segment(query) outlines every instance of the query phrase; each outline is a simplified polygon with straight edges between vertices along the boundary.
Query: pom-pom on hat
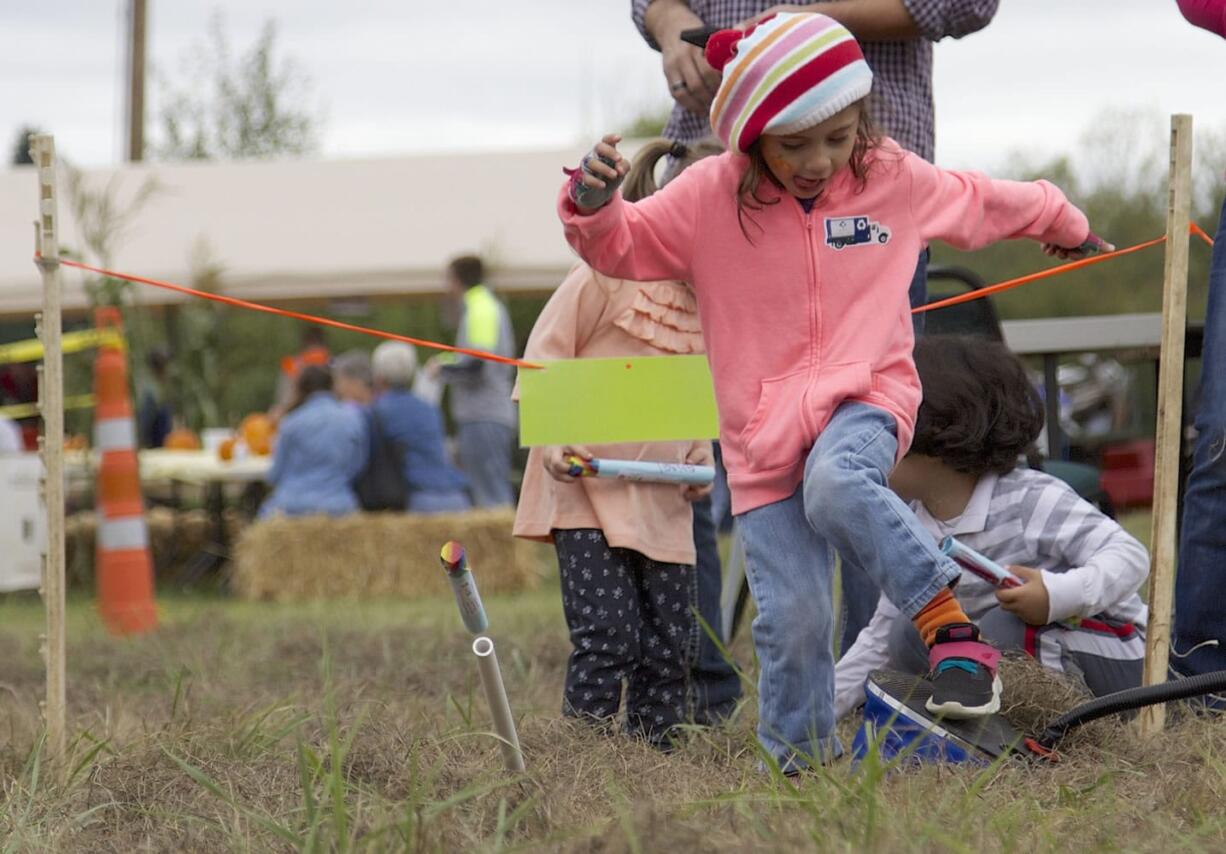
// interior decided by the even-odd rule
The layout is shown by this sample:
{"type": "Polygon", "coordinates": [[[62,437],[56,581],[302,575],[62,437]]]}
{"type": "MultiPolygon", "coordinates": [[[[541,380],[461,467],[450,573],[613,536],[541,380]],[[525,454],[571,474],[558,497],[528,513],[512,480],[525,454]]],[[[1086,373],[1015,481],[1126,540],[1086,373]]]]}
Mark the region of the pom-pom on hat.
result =
{"type": "Polygon", "coordinates": [[[781,13],[765,19],[746,31],[722,30],[709,35],[704,52],[709,65],[724,73],[710,112],[710,125],[729,150],[742,154],[764,133],[783,135],[804,131],[822,122],[869,94],[872,86],[872,73],[856,40],[845,27],[825,15],[805,13],[781,13]]]}

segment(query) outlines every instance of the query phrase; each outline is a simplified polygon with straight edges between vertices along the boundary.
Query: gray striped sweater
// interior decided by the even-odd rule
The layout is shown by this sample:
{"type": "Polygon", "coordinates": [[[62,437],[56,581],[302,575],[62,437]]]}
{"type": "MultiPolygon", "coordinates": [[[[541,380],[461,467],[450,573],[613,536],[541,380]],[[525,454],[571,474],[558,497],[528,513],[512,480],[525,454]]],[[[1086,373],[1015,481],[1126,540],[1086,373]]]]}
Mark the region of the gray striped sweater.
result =
{"type": "MultiPolygon", "coordinates": [[[[1093,616],[1111,623],[1146,625],[1147,609],[1137,592],[1148,575],[1149,555],[1142,544],[1077,494],[1068,484],[1043,472],[1020,467],[1005,475],[988,474],[980,479],[962,515],[950,520],[936,520],[918,503],[911,505],[925,529],[938,539],[951,536],[1002,565],[1020,565],[1041,569],[1050,600],[1049,621],[1093,616]]],[[[864,680],[871,671],[885,666],[889,658],[888,643],[895,620],[907,619],[883,596],[871,621],[836,666],[835,709],[840,717],[862,700],[864,680]]],[[[993,586],[976,576],[964,571],[954,593],[970,618],[976,620],[998,604],[993,586]]]]}

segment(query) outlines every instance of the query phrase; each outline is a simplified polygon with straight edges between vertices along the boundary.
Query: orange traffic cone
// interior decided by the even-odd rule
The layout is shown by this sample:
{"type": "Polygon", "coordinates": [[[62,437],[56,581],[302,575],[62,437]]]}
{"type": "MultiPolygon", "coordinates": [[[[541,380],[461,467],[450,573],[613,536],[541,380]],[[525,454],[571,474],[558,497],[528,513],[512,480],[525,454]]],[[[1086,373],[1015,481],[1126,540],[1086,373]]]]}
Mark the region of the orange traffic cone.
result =
{"type": "MultiPolygon", "coordinates": [[[[139,478],[133,416],[128,393],[126,352],[123,347],[104,345],[99,348],[95,364],[95,445],[101,455],[97,477],[97,518],[96,584],[99,608],[107,627],[115,634],[136,634],[156,629],[157,621],[153,592],[153,574],[139,478]]],[[[98,329],[109,327],[122,332],[122,321],[118,308],[106,307],[96,310],[95,319],[98,329]]]]}

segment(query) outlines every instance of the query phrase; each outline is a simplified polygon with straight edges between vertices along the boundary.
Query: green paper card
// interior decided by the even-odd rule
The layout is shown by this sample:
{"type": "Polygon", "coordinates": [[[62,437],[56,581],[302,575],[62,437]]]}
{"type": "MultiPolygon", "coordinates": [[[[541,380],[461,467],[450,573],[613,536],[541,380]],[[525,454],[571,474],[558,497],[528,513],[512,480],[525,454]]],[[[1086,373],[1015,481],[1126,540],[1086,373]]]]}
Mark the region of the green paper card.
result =
{"type": "Polygon", "coordinates": [[[546,362],[541,370],[524,368],[519,371],[520,420],[521,446],[528,447],[546,445],[688,440],[714,438],[718,435],[718,420],[711,376],[704,356],[666,356],[654,357],[561,360],[546,362]]]}

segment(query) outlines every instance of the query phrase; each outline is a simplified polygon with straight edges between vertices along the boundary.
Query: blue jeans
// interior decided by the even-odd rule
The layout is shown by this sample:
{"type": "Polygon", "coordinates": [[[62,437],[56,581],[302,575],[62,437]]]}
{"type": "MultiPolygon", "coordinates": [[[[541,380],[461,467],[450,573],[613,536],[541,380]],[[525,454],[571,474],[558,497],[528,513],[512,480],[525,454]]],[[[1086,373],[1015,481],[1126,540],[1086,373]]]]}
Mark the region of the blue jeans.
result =
{"type": "Polygon", "coordinates": [[[510,480],[512,459],[515,439],[515,428],[503,424],[491,422],[460,422],[458,426],[459,461],[461,468],[468,479],[474,505],[479,508],[510,506],[514,504],[514,496],[510,480]]]}
{"type": "Polygon", "coordinates": [[[1226,358],[1226,202],[1224,198],[1210,266],[1208,299],[1204,326],[1203,365],[1195,425],[1197,431],[1192,468],[1187,480],[1182,515],[1178,568],[1174,592],[1175,612],[1172,630],[1171,665],[1178,674],[1193,675],[1226,668],[1226,525],[1222,524],[1226,517],[1226,379],[1222,367],[1226,358]],[[1188,651],[1209,640],[1217,640],[1219,644],[1188,651]]]}
{"type": "Polygon", "coordinates": [[[803,483],[791,497],[741,514],[738,521],[746,549],[747,575],[758,610],[752,632],[760,663],[758,739],[787,772],[839,756],[843,750],[834,733],[833,689],[834,685],[832,576],[835,551],[866,571],[906,617],[911,617],[959,575],[956,566],[939,552],[935,542],[900,498],[888,488],[887,477],[894,465],[897,446],[895,421],[886,411],[860,403],[844,403],[839,407],[807,456],[803,483]]]}
{"type": "MultiPolygon", "coordinates": [[[[730,715],[741,695],[740,678],[733,666],[723,655],[704,626],[699,624],[698,653],[691,669],[692,713],[695,723],[714,725],[730,715]]],[[[693,504],[693,529],[697,558],[697,605],[700,617],[723,644],[727,641],[722,637],[720,604],[722,577],[717,538],[717,527],[712,515],[712,499],[708,498],[693,504]]]]}
{"type": "MultiPolygon", "coordinates": [[[[930,256],[930,250],[926,248],[920,253],[909,289],[909,302],[912,308],[925,304],[927,300],[927,273],[930,256]]],[[[923,334],[927,313],[923,312],[916,314],[912,314],[913,331],[917,339],[923,334]]]]}
{"type": "Polygon", "coordinates": [[[731,495],[727,480],[727,473],[722,461],[722,453],[719,441],[714,441],[712,445],[714,458],[715,476],[710,497],[710,511],[716,531],[726,533],[732,530],[731,495]]]}
{"type": "Polygon", "coordinates": [[[408,500],[406,509],[410,513],[425,515],[462,512],[471,509],[472,505],[467,495],[463,491],[440,492],[417,491],[410,494],[408,500]]]}
{"type": "MultiPolygon", "coordinates": [[[[840,656],[849,649],[862,629],[867,625],[875,611],[880,592],[870,576],[844,560],[841,569],[841,625],[838,651],[840,656]]],[[[927,274],[930,252],[926,249],[920,253],[909,290],[909,303],[913,308],[927,303],[927,274]]],[[[916,339],[924,334],[926,313],[912,314],[913,331],[916,339]]]]}

